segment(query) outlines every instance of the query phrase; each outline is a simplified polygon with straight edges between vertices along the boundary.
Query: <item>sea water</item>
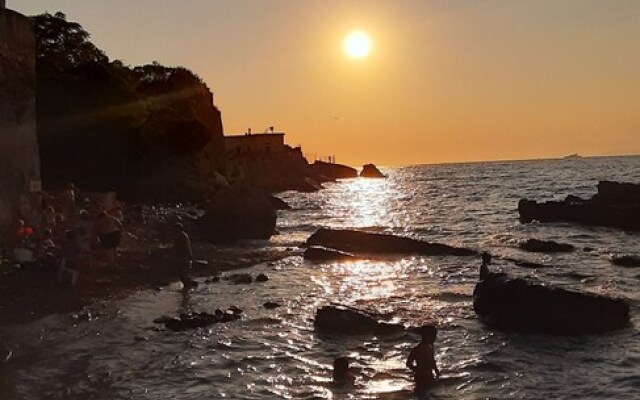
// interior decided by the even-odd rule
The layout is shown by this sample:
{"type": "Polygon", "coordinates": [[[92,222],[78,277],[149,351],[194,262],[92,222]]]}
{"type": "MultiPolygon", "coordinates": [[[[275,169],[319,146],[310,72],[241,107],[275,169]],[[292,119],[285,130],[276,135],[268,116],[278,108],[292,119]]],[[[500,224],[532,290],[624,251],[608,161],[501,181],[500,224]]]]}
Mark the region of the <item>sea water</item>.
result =
{"type": "Polygon", "coordinates": [[[417,166],[384,169],[387,179],[352,179],[329,184],[317,193],[286,192],[281,195],[294,209],[279,213],[277,237],[250,246],[295,248],[319,227],[354,228],[406,236],[491,252],[497,258],[493,268],[518,276],[528,275],[557,286],[626,298],[631,305],[632,327],[608,334],[566,337],[509,333],[491,330],[479,323],[472,309],[472,294],[481,260],[473,257],[384,257],[348,263],[310,263],[297,256],[253,267],[249,273],[266,272],[270,281],[250,285],[204,284],[185,294],[176,284],[159,291],[142,291],[125,299],[94,304],[90,320],[73,320],[67,315],[52,316],[29,324],[0,329],[6,347],[15,348],[14,357],[0,367],[0,399],[414,399],[406,357],[419,338],[412,335],[332,337],[314,332],[313,318],[316,308],[335,302],[381,312],[413,326],[432,321],[439,326],[435,355],[443,377],[425,398],[442,399],[635,399],[640,398],[640,269],[613,266],[609,260],[612,254],[640,254],[640,233],[565,223],[519,224],[517,208],[518,199],[559,200],[570,194],[588,197],[595,193],[598,180],[614,180],[640,183],[640,157],[620,157],[417,166]],[[235,305],[245,309],[243,320],[180,333],[157,329],[153,319],[163,314],[212,310],[235,305]],[[574,244],[575,252],[557,254],[525,253],[517,245],[528,237],[574,244]],[[358,378],[354,387],[334,387],[330,379],[333,358],[348,355],[358,378]],[[543,263],[550,268],[528,269],[518,267],[500,257],[543,263]],[[268,300],[283,304],[273,311],[261,306],[268,300]]]}

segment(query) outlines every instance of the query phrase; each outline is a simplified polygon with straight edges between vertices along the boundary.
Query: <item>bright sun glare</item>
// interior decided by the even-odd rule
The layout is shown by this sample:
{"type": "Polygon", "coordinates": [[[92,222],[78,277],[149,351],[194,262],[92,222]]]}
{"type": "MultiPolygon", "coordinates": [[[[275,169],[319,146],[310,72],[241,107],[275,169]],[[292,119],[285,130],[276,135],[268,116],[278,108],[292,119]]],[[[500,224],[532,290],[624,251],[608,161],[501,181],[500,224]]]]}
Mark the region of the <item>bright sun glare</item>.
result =
{"type": "Polygon", "coordinates": [[[351,33],[345,38],[344,43],[344,50],[347,55],[352,58],[359,59],[366,57],[370,53],[371,49],[371,41],[369,37],[366,33],[360,31],[356,31],[351,33]]]}

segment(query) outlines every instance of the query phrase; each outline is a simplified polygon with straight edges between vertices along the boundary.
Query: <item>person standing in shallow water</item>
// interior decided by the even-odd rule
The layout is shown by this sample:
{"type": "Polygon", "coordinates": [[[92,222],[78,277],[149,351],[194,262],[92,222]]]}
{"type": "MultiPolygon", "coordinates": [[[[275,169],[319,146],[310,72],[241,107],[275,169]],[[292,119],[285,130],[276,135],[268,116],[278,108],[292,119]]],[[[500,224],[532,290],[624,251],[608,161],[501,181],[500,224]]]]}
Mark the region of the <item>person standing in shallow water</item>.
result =
{"type": "Polygon", "coordinates": [[[437,335],[437,331],[436,327],[432,325],[428,325],[421,329],[421,335],[422,339],[419,345],[412,349],[407,360],[406,364],[414,373],[414,378],[416,385],[414,390],[418,393],[422,393],[432,386],[436,378],[439,378],[440,372],[436,364],[433,346],[437,335]]]}
{"type": "Polygon", "coordinates": [[[174,262],[177,273],[184,286],[187,287],[193,286],[197,283],[189,276],[193,258],[192,248],[189,236],[184,230],[184,226],[180,223],[176,223],[174,227],[174,245],[173,249],[174,253],[174,262]]]}
{"type": "Polygon", "coordinates": [[[335,384],[342,385],[354,385],[356,377],[350,369],[349,366],[349,361],[347,357],[339,357],[334,360],[333,367],[333,380],[335,384]]]}
{"type": "Polygon", "coordinates": [[[480,269],[480,280],[483,280],[489,277],[490,273],[488,266],[490,265],[491,261],[491,255],[487,252],[483,252],[482,255],[482,263],[480,269]]]}

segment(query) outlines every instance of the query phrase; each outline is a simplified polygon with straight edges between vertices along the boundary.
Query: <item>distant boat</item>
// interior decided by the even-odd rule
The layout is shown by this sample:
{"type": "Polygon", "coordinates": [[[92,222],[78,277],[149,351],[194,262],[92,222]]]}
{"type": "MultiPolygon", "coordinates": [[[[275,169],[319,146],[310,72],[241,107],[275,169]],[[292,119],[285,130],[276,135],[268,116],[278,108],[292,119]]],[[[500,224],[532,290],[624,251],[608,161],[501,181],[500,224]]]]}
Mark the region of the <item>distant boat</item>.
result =
{"type": "Polygon", "coordinates": [[[563,157],[563,159],[568,160],[576,159],[580,159],[583,157],[576,153],[575,154],[571,154],[563,157]]]}

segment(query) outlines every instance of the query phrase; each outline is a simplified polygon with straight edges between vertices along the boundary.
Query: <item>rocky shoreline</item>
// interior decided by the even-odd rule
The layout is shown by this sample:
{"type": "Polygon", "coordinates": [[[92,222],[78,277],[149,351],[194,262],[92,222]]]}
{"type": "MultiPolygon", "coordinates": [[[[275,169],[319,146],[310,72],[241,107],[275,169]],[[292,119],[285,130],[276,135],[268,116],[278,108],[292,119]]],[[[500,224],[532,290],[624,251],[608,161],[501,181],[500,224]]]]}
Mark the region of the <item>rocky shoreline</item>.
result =
{"type": "Polygon", "coordinates": [[[169,221],[178,219],[183,221],[193,240],[194,261],[191,273],[193,277],[208,277],[218,275],[226,271],[250,267],[257,264],[272,262],[301,252],[293,249],[283,250],[264,248],[241,248],[216,246],[204,239],[192,216],[192,209],[185,207],[150,207],[130,206],[125,210],[125,214],[144,214],[145,223],[130,223],[126,225],[121,247],[118,252],[115,268],[98,265],[87,272],[82,283],[74,289],[57,283],[56,272],[37,265],[23,266],[19,268],[5,269],[0,277],[0,324],[26,323],[56,313],[76,312],[98,300],[111,300],[125,297],[139,290],[149,289],[160,290],[179,279],[167,259],[171,251],[171,244],[165,232],[169,221]]]}

